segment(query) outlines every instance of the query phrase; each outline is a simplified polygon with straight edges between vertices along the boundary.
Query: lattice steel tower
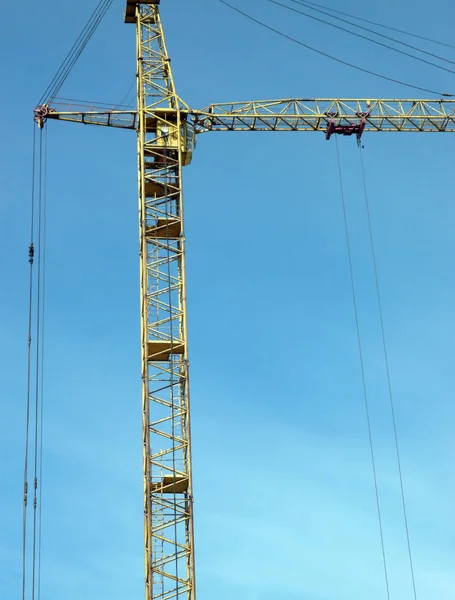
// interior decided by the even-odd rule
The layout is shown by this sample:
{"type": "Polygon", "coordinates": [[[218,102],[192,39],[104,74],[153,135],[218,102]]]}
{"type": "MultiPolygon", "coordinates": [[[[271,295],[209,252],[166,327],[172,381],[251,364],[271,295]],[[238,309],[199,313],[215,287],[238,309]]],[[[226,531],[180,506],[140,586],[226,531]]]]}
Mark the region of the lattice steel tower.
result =
{"type": "Polygon", "coordinates": [[[166,600],[176,597],[194,600],[194,566],[191,455],[188,371],[185,264],[182,193],[182,168],[191,158],[193,136],[180,110],[189,108],[177,97],[159,13],[156,1],[136,2],[128,0],[125,21],[136,24],[137,45],[138,137],[141,318],[143,442],[146,599],[158,598],[166,600]]]}

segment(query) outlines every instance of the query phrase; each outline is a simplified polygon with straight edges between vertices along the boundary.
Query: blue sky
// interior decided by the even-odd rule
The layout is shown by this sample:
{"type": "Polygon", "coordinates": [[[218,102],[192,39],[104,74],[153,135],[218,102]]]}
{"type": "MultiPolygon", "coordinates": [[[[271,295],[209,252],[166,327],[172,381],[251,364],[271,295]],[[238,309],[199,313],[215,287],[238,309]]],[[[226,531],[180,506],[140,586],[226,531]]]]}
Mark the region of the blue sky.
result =
{"type": "MultiPolygon", "coordinates": [[[[185,170],[185,190],[196,522],[197,580],[199,599],[274,600],[285,596],[291,600],[383,600],[385,594],[334,145],[321,134],[212,134],[201,135],[192,165],[185,170]]],[[[143,595],[141,440],[135,136],[130,133],[50,122],[45,377],[42,600],[93,598],[116,600],[143,595]]],[[[452,600],[455,581],[453,394],[455,378],[453,147],[451,135],[364,134],[364,152],[402,460],[418,596],[426,600],[452,600]]],[[[0,24],[0,57],[3,80],[0,168],[0,331],[4,342],[0,347],[0,598],[20,597],[22,493],[26,360],[29,218],[32,109],[96,3],[80,0],[77,11],[55,0],[45,4],[11,2],[0,24]]],[[[286,97],[424,97],[417,92],[352,71],[300,48],[248,22],[213,0],[178,3],[162,0],[162,13],[179,94],[192,106],[199,108],[211,102],[286,97]]],[[[353,139],[340,139],[340,147],[357,291],[392,600],[412,597],[362,186],[358,150],[353,139]]],[[[437,90],[455,92],[455,77],[310,22],[260,0],[249,0],[241,6],[301,40],[367,68],[437,90]]],[[[122,24],[123,1],[117,0],[60,94],[72,98],[118,103],[126,95],[134,76],[134,27],[122,24]]],[[[450,0],[440,0],[431,11],[421,0],[411,7],[388,0],[370,4],[346,0],[344,10],[451,42],[455,10],[450,0]]],[[[455,50],[424,46],[454,60],[455,50]]]]}

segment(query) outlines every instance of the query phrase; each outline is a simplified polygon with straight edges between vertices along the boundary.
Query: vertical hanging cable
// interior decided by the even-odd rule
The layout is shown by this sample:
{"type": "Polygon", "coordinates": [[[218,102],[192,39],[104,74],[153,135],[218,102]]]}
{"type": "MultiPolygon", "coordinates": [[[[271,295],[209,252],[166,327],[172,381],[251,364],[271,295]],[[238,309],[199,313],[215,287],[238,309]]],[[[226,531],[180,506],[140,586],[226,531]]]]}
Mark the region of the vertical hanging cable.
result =
{"type": "Polygon", "coordinates": [[[413,588],[414,599],[417,600],[417,596],[415,578],[412,555],[405,497],[399,446],[394,403],[391,382],[388,356],[385,333],[381,298],[374,240],[372,229],[369,199],[368,195],[362,148],[360,145],[359,147],[365,203],[368,222],[370,244],[372,256],[377,300],[380,322],[383,351],[388,385],[388,393],[392,418],[395,446],[397,464],[398,468],[401,494],[402,508],[406,533],[408,554],[413,588]]]}
{"type": "Polygon", "coordinates": [[[33,307],[33,272],[34,250],[34,227],[35,205],[35,174],[36,152],[36,130],[35,123],[33,123],[32,162],[31,203],[30,242],[28,251],[29,271],[29,296],[28,319],[28,344],[27,377],[26,414],[25,447],[23,494],[23,520],[22,543],[22,600],[25,600],[26,580],[26,553],[27,521],[28,487],[28,468],[29,446],[30,410],[31,386],[31,357],[32,335],[33,307]]]}
{"type": "Polygon", "coordinates": [[[344,193],[338,143],[338,139],[335,136],[339,179],[344,223],[345,237],[347,249],[349,266],[351,288],[356,326],[357,339],[362,379],[363,393],[366,415],[371,460],[374,483],[376,503],[380,535],[385,581],[388,600],[390,600],[390,595],[387,564],[385,549],[382,520],[377,479],[376,464],[374,453],[369,406],[366,384],[362,346],[360,332],[357,303],[353,271],[352,257],[344,193]]]}
{"type": "Polygon", "coordinates": [[[36,353],[35,376],[35,408],[34,447],[34,486],[33,509],[33,528],[32,551],[32,600],[35,598],[36,560],[37,526],[37,501],[38,479],[38,454],[40,403],[40,383],[41,325],[41,303],[42,265],[42,213],[43,191],[43,128],[40,126],[39,155],[38,201],[38,250],[37,273],[37,298],[36,321],[36,353]]]}
{"type": "Polygon", "coordinates": [[[42,321],[44,314],[44,270],[45,250],[44,246],[46,203],[46,175],[45,171],[47,142],[43,132],[43,128],[39,126],[39,157],[36,156],[37,144],[35,123],[34,122],[33,137],[32,167],[31,218],[29,256],[30,269],[28,323],[28,354],[27,377],[26,421],[25,444],[22,552],[22,600],[25,600],[28,573],[26,561],[27,549],[28,470],[31,448],[33,444],[33,515],[31,581],[31,599],[35,600],[35,592],[40,587],[36,585],[37,572],[40,579],[41,525],[41,502],[37,502],[41,495],[42,451],[42,435],[43,425],[42,418],[43,372],[42,355],[44,343],[42,321]],[[38,232],[37,247],[37,280],[35,293],[33,270],[35,255],[34,237],[35,231],[35,221],[38,232]],[[34,384],[34,411],[31,406],[32,380],[34,384]],[[32,350],[36,352],[34,368],[32,368],[32,350]],[[35,342],[32,346],[32,331],[34,327],[35,342]],[[34,206],[38,196],[38,207],[34,206]],[[35,328],[33,320],[34,314],[36,319],[35,328]],[[36,312],[34,306],[36,297],[36,312]],[[36,172],[38,166],[38,178],[36,172]]]}
{"type": "Polygon", "coordinates": [[[46,281],[45,277],[46,265],[46,232],[47,210],[47,146],[48,128],[45,128],[44,135],[44,161],[43,196],[43,238],[42,267],[42,288],[41,319],[42,326],[41,339],[41,362],[40,385],[41,408],[39,422],[39,454],[38,461],[39,479],[38,502],[38,546],[37,569],[38,573],[37,590],[37,598],[40,600],[41,596],[41,558],[42,536],[42,499],[43,481],[42,477],[43,467],[43,429],[44,407],[44,365],[45,305],[45,285],[46,281]]]}

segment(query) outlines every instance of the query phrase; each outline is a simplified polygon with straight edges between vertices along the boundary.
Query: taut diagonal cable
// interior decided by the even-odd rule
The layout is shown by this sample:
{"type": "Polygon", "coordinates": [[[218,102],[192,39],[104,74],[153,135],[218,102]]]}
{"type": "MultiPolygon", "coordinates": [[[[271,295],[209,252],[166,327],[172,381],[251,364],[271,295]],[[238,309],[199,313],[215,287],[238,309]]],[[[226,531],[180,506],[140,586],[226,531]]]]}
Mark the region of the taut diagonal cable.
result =
{"type": "Polygon", "coordinates": [[[69,74],[87,45],[94,33],[103,19],[106,13],[112,4],[113,0],[100,0],[98,4],[62,63],[39,101],[39,105],[51,103],[55,98],[66,80],[69,74]]]}
{"type": "Polygon", "coordinates": [[[377,301],[380,320],[381,333],[388,388],[388,393],[392,418],[395,446],[396,457],[399,475],[401,496],[403,515],[406,533],[408,553],[413,589],[414,600],[417,600],[417,594],[409,530],[405,497],[399,444],[398,439],[395,410],[392,389],[388,356],[380,291],[379,281],[374,240],[372,229],[370,209],[362,149],[359,145],[362,176],[369,231],[369,237],[373,263],[377,301]]]}
{"type": "Polygon", "coordinates": [[[377,479],[376,462],[374,452],[369,404],[366,383],[362,345],[361,340],[359,321],[353,269],[351,248],[344,193],[338,142],[335,137],[338,168],[345,236],[349,266],[350,280],[354,311],[359,357],[360,362],[364,401],[369,441],[370,452],[374,484],[381,545],[385,581],[388,600],[390,600],[390,595],[387,564],[385,549],[382,520],[377,479]]]}

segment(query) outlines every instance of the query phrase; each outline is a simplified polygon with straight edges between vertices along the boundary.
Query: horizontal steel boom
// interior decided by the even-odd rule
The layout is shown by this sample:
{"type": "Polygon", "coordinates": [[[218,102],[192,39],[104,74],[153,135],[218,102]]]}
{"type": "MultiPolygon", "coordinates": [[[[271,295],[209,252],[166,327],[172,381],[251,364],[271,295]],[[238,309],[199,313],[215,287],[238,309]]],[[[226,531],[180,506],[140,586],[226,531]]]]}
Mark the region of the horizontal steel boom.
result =
{"type": "Polygon", "coordinates": [[[44,117],[44,121],[49,119],[80,123],[88,125],[93,125],[114,127],[124,129],[130,129],[135,130],[137,127],[137,112],[133,109],[127,111],[117,110],[105,110],[101,109],[91,110],[80,110],[58,111],[50,108],[44,117]]]}
{"type": "MultiPolygon", "coordinates": [[[[203,133],[212,131],[326,131],[330,125],[340,127],[358,126],[362,122],[364,131],[441,132],[455,132],[455,100],[385,99],[287,99],[285,100],[259,101],[212,104],[202,110],[180,110],[182,116],[194,121],[196,133],[203,133]]],[[[45,118],[127,129],[137,129],[137,112],[133,110],[103,110],[57,111],[50,107],[45,118]]]]}
{"type": "Polygon", "coordinates": [[[342,99],[287,99],[289,100],[238,102],[227,104],[213,104],[196,114],[197,132],[215,131],[326,131],[331,121],[343,126],[357,125],[365,118],[365,131],[405,131],[410,132],[455,131],[455,100],[428,100],[398,99],[394,100],[342,99]]]}

